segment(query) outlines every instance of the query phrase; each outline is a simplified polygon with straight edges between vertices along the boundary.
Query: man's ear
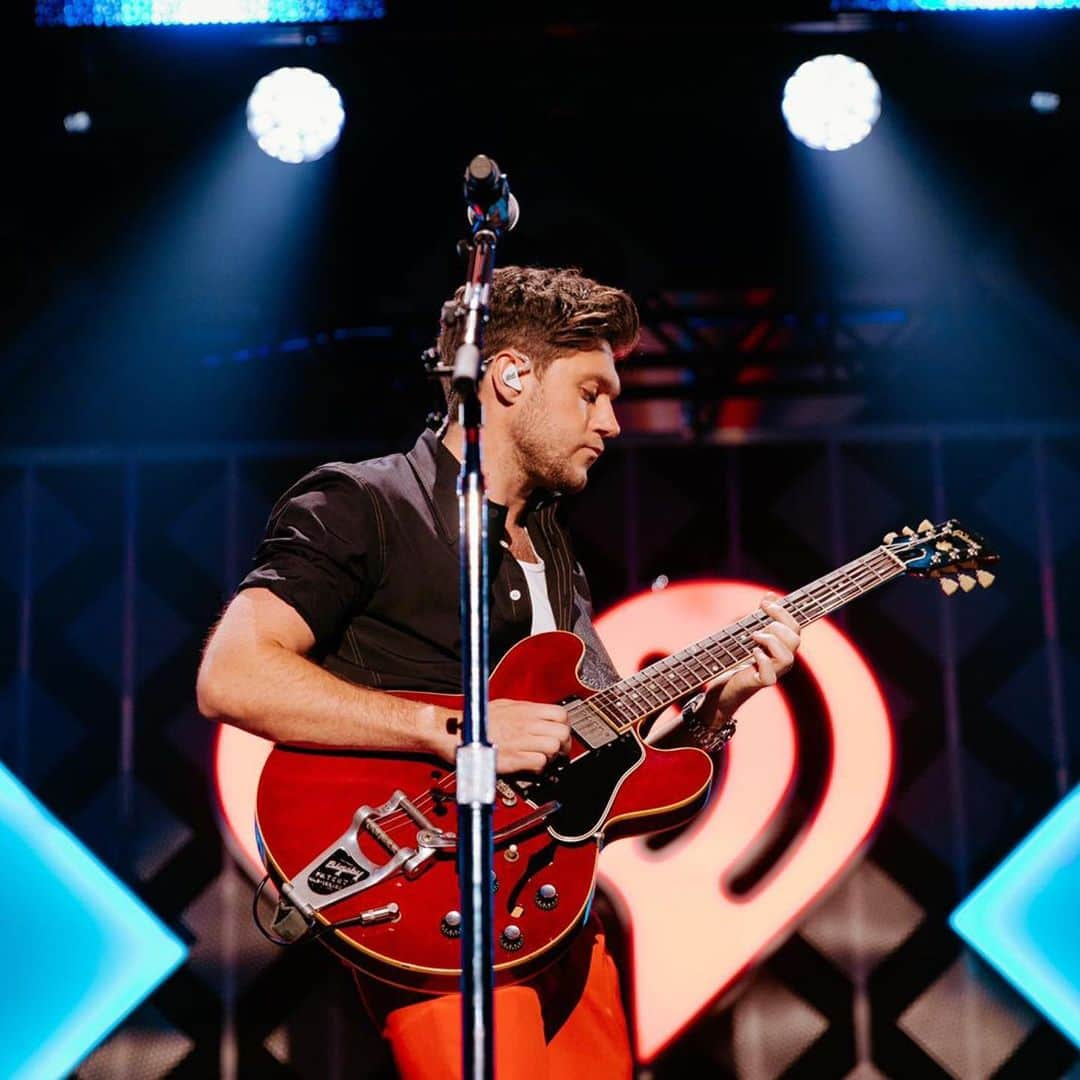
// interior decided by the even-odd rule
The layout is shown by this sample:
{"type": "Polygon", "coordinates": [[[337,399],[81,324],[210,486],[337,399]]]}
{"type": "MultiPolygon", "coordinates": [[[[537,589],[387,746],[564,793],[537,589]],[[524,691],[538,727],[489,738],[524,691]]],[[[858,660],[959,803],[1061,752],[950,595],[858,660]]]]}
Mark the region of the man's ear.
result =
{"type": "Polygon", "coordinates": [[[531,373],[531,364],[527,357],[508,349],[501,351],[491,358],[488,368],[493,390],[497,399],[505,404],[513,404],[525,389],[525,381],[531,373]]]}

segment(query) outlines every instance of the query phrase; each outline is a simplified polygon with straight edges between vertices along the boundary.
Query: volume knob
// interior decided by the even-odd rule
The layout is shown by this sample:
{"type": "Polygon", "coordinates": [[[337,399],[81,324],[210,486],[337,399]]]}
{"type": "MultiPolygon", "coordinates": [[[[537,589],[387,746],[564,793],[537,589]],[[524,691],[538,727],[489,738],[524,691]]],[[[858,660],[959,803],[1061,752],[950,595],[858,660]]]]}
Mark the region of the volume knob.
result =
{"type": "Polygon", "coordinates": [[[444,916],[440,925],[440,930],[447,938],[459,938],[461,934],[462,917],[460,912],[456,910],[450,910],[444,916]]]}
{"type": "Polygon", "coordinates": [[[517,951],[523,946],[523,937],[522,932],[518,926],[514,924],[510,924],[505,927],[500,937],[500,943],[503,948],[508,951],[517,951]]]}
{"type": "Polygon", "coordinates": [[[537,906],[543,910],[550,910],[557,906],[559,899],[558,893],[556,887],[549,883],[544,883],[538,888],[535,899],[537,906]]]}

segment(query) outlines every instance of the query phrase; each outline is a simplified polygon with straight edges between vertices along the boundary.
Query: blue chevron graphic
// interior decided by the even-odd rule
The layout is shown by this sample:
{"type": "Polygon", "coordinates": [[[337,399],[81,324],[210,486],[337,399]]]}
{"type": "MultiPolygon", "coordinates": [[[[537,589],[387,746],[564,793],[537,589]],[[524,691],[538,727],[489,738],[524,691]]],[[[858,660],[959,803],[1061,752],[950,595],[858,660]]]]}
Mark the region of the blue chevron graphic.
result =
{"type": "Polygon", "coordinates": [[[66,1076],[115,1026],[185,960],[187,947],[26,790],[13,774],[0,763],[0,863],[6,876],[0,892],[0,967],[8,990],[0,1016],[0,1076],[25,1080],[66,1076]]]}
{"type": "Polygon", "coordinates": [[[950,923],[954,930],[1071,1040],[1080,1047],[1080,785],[1053,810],[951,915],[950,923]]]}

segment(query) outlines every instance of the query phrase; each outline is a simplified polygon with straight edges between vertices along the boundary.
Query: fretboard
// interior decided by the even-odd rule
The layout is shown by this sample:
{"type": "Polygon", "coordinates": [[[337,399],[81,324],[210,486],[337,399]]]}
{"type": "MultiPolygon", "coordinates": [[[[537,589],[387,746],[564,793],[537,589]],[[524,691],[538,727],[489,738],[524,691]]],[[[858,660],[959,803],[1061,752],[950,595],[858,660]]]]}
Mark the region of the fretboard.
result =
{"type": "MultiPolygon", "coordinates": [[[[613,740],[630,725],[665,708],[725,674],[753,662],[753,651],[757,644],[750,634],[765,627],[771,618],[760,610],[612,685],[570,708],[572,728],[593,749],[613,740]]],[[[778,600],[802,628],[904,572],[902,561],[882,548],[878,548],[778,600]]]]}

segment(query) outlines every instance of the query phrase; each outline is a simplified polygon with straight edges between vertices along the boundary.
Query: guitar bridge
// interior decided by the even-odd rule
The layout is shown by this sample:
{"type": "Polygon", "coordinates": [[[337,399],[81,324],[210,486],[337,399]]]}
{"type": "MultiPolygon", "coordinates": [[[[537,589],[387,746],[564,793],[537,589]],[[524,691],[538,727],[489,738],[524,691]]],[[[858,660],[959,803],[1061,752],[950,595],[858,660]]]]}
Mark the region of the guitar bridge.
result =
{"type": "Polygon", "coordinates": [[[289,882],[279,886],[283,901],[309,919],[318,911],[373,887],[400,870],[410,877],[416,876],[440,845],[438,841],[443,834],[403,792],[396,790],[388,801],[379,807],[363,806],[357,809],[347,830],[321,852],[289,882]],[[390,815],[404,812],[417,828],[414,847],[399,845],[380,824],[390,815]],[[358,843],[361,830],[374,837],[390,856],[386,862],[378,865],[365,855],[358,843]]]}

